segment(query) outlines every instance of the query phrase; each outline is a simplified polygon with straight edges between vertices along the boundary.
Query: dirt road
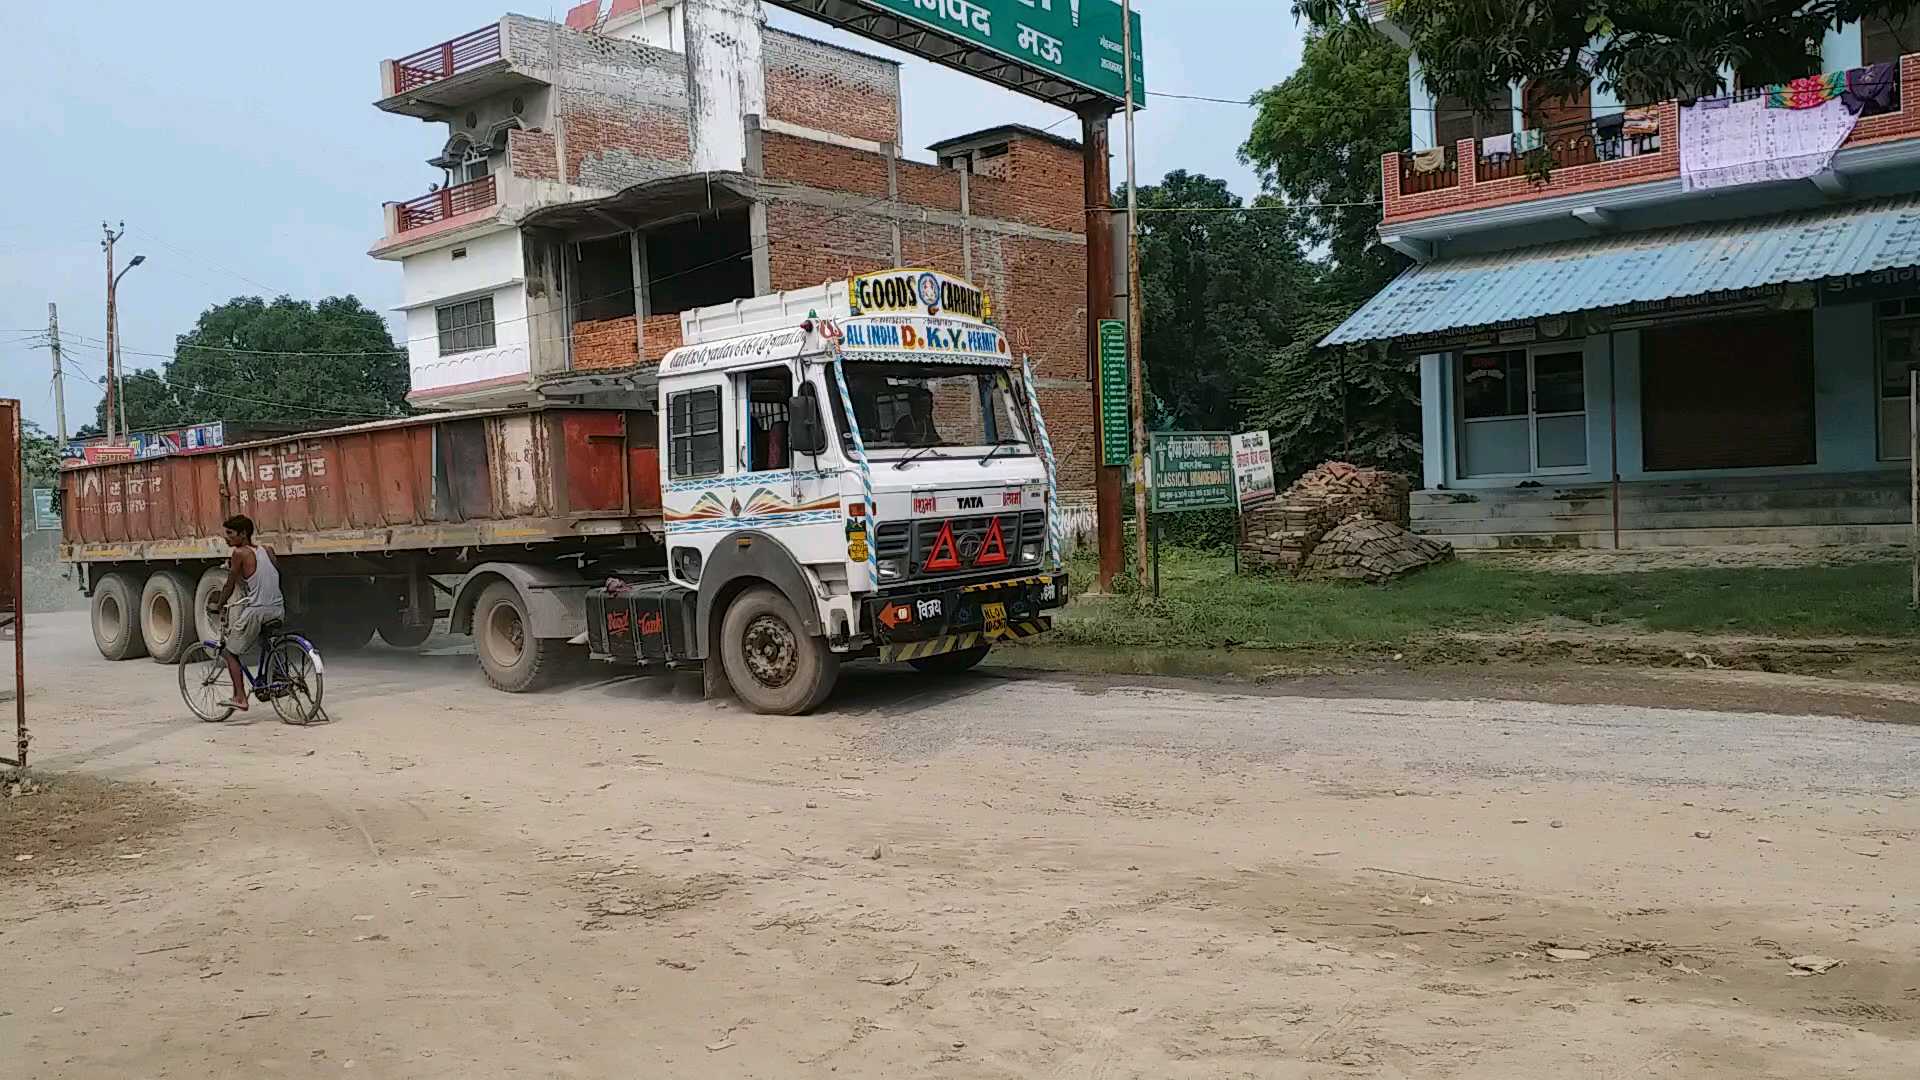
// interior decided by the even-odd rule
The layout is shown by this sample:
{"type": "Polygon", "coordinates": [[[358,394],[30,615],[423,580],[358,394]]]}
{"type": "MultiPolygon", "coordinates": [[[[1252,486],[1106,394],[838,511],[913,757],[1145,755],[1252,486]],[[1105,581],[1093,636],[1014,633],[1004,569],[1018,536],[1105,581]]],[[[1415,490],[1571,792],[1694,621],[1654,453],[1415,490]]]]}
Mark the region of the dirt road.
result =
{"type": "Polygon", "coordinates": [[[183,713],[168,668],[100,661],[76,616],[47,616],[30,639],[39,770],[54,791],[5,801],[0,848],[0,1072],[19,1077],[908,1077],[1881,1077],[1911,1073],[1920,1019],[1920,726],[1793,714],[1785,684],[1744,684],[1768,709],[1687,712],[1697,685],[1652,682],[1626,705],[1488,700],[1403,679],[1373,698],[1346,686],[1241,694],[1189,685],[988,676],[944,682],[857,673],[829,716],[768,720],[700,702],[693,684],[600,680],[518,699],[482,689],[468,656],[370,653],[329,661],[331,726],[201,725],[183,713]],[[95,809],[51,830],[28,806],[64,791],[95,809]],[[1809,954],[1843,962],[1816,976],[1788,963],[1809,954]]]}

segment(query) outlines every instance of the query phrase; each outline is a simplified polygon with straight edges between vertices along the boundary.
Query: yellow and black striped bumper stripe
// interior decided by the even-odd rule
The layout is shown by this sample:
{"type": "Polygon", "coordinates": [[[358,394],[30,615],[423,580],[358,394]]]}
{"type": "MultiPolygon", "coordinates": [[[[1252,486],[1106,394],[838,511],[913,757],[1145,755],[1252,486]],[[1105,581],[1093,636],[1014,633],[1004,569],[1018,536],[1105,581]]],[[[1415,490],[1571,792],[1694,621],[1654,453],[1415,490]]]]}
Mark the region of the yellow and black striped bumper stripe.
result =
{"type": "Polygon", "coordinates": [[[883,646],[880,652],[880,659],[886,662],[902,662],[927,658],[972,648],[984,642],[1016,641],[1037,636],[1051,629],[1051,621],[1042,619],[1008,623],[1006,630],[987,634],[972,632],[932,639],[920,642],[883,646]]]}
{"type": "Polygon", "coordinates": [[[1049,575],[993,582],[963,587],[960,591],[964,593],[974,593],[1037,585],[1043,586],[1052,583],[1054,579],[1049,575]]]}

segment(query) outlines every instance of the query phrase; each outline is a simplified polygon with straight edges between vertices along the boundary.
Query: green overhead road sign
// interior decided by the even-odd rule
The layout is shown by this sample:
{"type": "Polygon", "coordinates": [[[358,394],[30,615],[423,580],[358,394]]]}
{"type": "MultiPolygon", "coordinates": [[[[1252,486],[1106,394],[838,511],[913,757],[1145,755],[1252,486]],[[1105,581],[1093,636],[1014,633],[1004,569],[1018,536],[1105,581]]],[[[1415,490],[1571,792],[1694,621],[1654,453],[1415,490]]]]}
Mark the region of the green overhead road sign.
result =
{"type": "MultiPolygon", "coordinates": [[[[1073,109],[1103,98],[1117,103],[1125,99],[1125,62],[1122,9],[1117,0],[767,0],[775,6],[797,11],[913,54],[965,71],[1019,92],[1073,109]]],[[[1140,16],[1136,11],[1132,18],[1136,106],[1145,103],[1140,16]]]]}

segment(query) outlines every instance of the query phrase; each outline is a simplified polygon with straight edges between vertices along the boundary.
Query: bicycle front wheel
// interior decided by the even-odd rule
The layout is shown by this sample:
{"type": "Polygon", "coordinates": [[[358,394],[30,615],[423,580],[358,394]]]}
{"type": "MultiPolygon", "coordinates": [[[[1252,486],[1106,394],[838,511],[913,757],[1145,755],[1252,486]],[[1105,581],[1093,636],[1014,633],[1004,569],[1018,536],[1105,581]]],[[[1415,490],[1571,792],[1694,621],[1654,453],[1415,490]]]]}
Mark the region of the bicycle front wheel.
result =
{"type": "Polygon", "coordinates": [[[188,647],[177,670],[182,697],[189,708],[201,721],[220,722],[229,718],[235,710],[230,703],[232,696],[231,682],[225,660],[220,651],[201,641],[188,647]]]}
{"type": "Polygon", "coordinates": [[[282,638],[273,645],[267,668],[269,676],[266,681],[274,690],[272,699],[275,710],[284,723],[304,725],[312,723],[320,717],[324,684],[323,667],[318,651],[303,641],[293,638],[282,638]]]}

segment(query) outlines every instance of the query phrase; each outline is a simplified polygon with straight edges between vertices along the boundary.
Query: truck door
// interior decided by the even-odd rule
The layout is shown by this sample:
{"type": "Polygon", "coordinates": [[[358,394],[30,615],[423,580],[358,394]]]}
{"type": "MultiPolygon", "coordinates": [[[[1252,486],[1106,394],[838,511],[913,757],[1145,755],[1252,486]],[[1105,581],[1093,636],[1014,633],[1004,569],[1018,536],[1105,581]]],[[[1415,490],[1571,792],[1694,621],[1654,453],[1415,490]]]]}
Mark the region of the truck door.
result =
{"type": "Polygon", "coordinates": [[[738,528],[744,510],[734,484],[739,472],[737,425],[733,422],[732,389],[724,373],[675,380],[665,394],[665,408],[662,413],[662,508],[669,549],[669,567],[672,578],[683,586],[697,587],[700,569],[714,544],[726,533],[738,528]]]}

